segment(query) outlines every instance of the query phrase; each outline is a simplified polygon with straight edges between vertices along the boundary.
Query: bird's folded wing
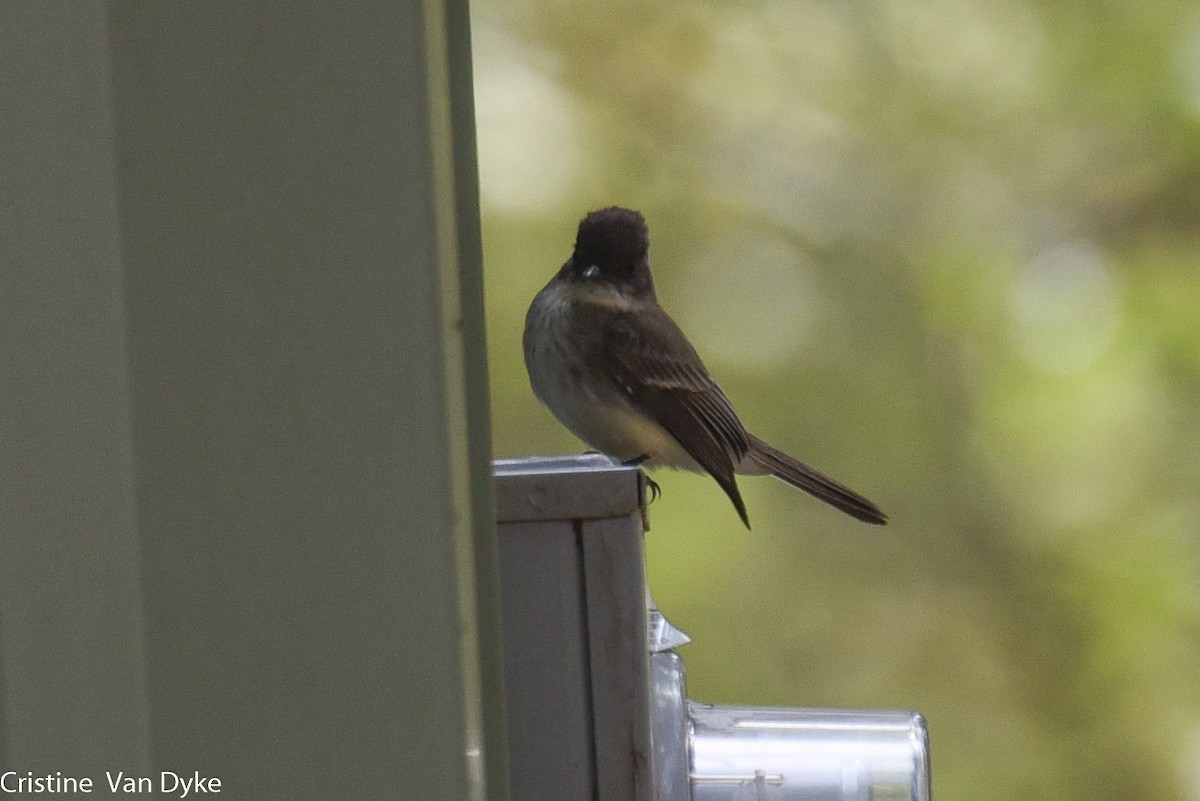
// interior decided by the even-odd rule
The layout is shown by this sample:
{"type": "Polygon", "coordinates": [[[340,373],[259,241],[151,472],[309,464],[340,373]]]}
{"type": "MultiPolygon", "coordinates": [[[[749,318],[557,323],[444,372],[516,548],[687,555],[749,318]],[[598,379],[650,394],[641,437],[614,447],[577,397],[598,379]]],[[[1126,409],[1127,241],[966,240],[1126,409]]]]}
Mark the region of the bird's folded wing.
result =
{"type": "Polygon", "coordinates": [[[671,319],[658,307],[636,312],[636,323],[627,315],[618,315],[606,326],[604,345],[595,355],[599,365],[637,408],[641,409],[672,435],[700,466],[713,475],[732,500],[742,516],[746,517],[734,477],[735,468],[750,449],[749,436],[726,397],[704,367],[699,357],[671,319]]]}

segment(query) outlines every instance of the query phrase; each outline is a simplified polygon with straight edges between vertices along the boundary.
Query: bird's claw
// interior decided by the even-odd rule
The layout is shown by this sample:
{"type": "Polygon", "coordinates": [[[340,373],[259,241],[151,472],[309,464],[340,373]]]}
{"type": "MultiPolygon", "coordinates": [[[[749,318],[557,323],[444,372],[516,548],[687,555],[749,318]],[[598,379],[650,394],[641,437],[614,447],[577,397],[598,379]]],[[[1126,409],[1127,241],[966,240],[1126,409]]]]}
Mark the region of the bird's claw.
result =
{"type": "Polygon", "coordinates": [[[649,503],[652,503],[658,499],[661,494],[661,489],[658,483],[656,482],[648,476],[646,476],[647,487],[650,491],[650,498],[649,503]]]}

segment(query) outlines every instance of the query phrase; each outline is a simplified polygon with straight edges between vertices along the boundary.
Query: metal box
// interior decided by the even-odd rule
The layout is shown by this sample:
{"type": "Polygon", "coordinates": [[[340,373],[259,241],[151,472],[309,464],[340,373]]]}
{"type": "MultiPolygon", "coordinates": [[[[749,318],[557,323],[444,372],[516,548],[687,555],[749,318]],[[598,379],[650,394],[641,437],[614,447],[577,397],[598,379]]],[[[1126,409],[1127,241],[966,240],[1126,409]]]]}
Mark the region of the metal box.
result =
{"type": "Polygon", "coordinates": [[[688,640],[661,617],[646,591],[643,546],[645,475],[639,470],[593,455],[496,461],[495,468],[500,545],[501,605],[512,799],[523,801],[863,801],[885,799],[929,801],[928,737],[922,716],[911,712],[713,706],[686,699],[682,661],[672,648],[688,640]]]}

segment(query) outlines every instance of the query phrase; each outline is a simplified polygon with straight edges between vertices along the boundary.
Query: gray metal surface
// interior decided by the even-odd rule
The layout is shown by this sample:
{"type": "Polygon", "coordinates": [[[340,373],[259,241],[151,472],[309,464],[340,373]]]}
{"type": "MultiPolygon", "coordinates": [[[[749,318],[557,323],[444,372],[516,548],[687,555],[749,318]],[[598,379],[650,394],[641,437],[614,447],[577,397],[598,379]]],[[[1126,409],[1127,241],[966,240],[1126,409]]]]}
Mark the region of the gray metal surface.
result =
{"type": "Polygon", "coordinates": [[[0,376],[0,771],[92,778],[101,798],[107,770],[157,779],[160,769],[221,779],[221,799],[418,798],[425,801],[504,799],[498,614],[487,587],[494,573],[488,416],[466,0],[332,4],[80,2],[0,4],[0,187],[0,376]]]}
{"type": "Polygon", "coordinates": [[[642,502],[644,475],[638,468],[623,465],[601,454],[590,453],[571,456],[556,456],[495,460],[493,469],[497,482],[496,503],[499,523],[544,520],[578,520],[620,517],[639,510],[642,502]]]}
{"type": "Polygon", "coordinates": [[[648,655],[640,471],[594,454],[577,456],[498,461],[494,465],[499,536],[511,796],[522,801],[651,801],[648,655]]]}
{"type": "Polygon", "coordinates": [[[501,602],[511,783],[514,798],[574,800],[588,798],[595,781],[591,707],[589,649],[579,544],[572,521],[547,521],[500,527],[501,602]]]}

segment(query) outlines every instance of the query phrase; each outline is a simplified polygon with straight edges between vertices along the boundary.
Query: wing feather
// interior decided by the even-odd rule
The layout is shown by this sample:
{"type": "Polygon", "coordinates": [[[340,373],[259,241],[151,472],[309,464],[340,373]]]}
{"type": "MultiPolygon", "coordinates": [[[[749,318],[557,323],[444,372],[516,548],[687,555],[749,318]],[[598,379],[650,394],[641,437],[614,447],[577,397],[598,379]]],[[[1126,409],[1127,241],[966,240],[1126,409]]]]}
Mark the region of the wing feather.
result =
{"type": "Polygon", "coordinates": [[[614,316],[605,329],[604,343],[598,354],[602,367],[636,407],[644,411],[675,438],[693,459],[715,478],[733,502],[744,522],[747,515],[734,478],[735,469],[751,447],[749,436],[729,401],[705,368],[698,355],[669,316],[656,305],[637,310],[636,325],[628,312],[614,316]]]}

